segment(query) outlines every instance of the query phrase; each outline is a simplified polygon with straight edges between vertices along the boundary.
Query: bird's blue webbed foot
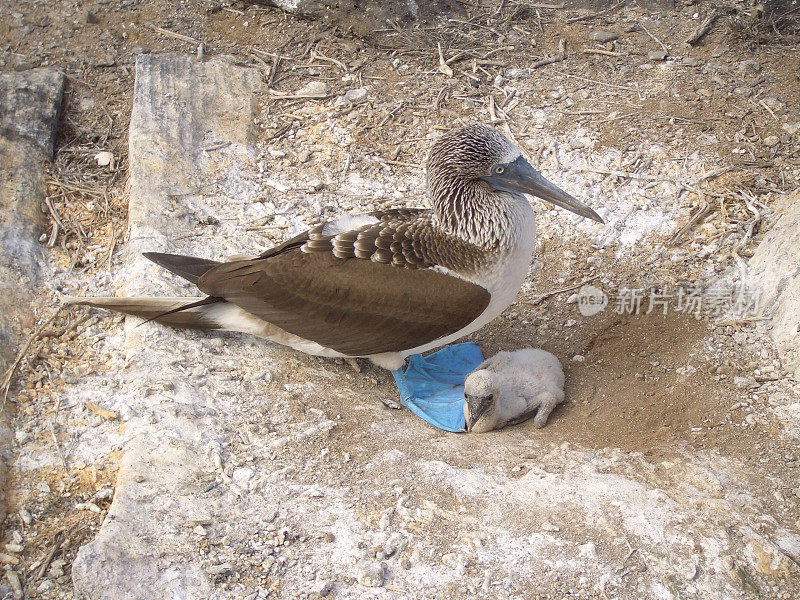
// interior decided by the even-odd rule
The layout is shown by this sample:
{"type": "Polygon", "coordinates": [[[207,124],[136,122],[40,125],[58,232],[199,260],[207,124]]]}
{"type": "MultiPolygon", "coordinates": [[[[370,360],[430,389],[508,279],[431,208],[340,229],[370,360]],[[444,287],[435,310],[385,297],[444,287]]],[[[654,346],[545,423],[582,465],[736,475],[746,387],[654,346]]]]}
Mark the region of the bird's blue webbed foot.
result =
{"type": "Polygon", "coordinates": [[[463,343],[449,346],[427,356],[418,355],[410,355],[407,368],[392,371],[403,404],[420,417],[438,428],[452,432],[465,432],[464,403],[464,378],[484,360],[479,347],[473,343],[463,343]]]}

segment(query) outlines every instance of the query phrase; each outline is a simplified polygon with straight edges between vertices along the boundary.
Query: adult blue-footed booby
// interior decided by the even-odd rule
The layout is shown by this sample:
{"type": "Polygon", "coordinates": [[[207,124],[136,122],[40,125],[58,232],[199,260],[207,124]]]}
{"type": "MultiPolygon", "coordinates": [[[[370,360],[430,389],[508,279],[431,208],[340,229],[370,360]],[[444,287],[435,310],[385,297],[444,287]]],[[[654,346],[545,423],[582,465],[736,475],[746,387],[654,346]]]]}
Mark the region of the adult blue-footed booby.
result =
{"type": "Polygon", "coordinates": [[[147,258],[197,285],[206,298],[83,298],[77,302],[110,309],[174,326],[239,331],[259,336],[310,354],[329,357],[366,357],[379,366],[396,371],[408,356],[444,345],[474,331],[498,316],[512,301],[527,275],[535,240],[535,214],[524,194],[532,195],[602,223],[596,212],[542,177],[522,155],[519,149],[496,129],[478,124],[447,133],[432,146],[427,163],[427,186],[433,209],[397,209],[343,217],[319,225],[251,259],[222,262],[172,254],[146,253],[147,258]]]}

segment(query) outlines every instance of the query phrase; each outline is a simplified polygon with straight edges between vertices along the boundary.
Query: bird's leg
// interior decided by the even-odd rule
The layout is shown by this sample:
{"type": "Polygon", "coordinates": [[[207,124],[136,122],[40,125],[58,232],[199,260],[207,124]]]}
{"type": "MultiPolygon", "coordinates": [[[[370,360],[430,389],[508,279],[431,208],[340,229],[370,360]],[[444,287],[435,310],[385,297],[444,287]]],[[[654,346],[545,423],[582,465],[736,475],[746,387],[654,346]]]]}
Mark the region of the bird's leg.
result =
{"type": "Polygon", "coordinates": [[[402,366],[401,368],[391,371],[397,387],[401,402],[403,405],[411,396],[411,392],[409,387],[402,366]]]}
{"type": "Polygon", "coordinates": [[[558,403],[558,399],[550,392],[542,392],[536,399],[538,406],[538,410],[534,419],[534,427],[539,428],[544,427],[551,412],[558,403]]]}
{"type": "Polygon", "coordinates": [[[349,357],[344,359],[346,363],[350,365],[355,371],[357,373],[361,373],[361,368],[357,361],[357,358],[351,357],[349,357]]]}

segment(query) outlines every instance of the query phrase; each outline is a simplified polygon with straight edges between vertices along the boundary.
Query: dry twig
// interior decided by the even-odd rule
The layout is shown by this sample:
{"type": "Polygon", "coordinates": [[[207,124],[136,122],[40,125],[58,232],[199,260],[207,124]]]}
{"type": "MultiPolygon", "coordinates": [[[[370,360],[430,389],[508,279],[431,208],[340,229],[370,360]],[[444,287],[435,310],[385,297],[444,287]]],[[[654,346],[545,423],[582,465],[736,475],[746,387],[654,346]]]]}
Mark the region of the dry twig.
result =
{"type": "Polygon", "coordinates": [[[692,46],[698,44],[703,37],[708,34],[717,18],[721,15],[716,11],[713,11],[692,34],[690,37],[685,40],[685,43],[692,46]]]}
{"type": "Polygon", "coordinates": [[[437,44],[439,63],[439,71],[445,75],[449,78],[452,78],[454,74],[452,68],[448,64],[444,57],[441,45],[441,43],[437,44]]]}
{"type": "Polygon", "coordinates": [[[7,400],[8,392],[14,375],[20,363],[24,359],[33,343],[40,338],[42,331],[53,323],[62,310],[66,307],[71,305],[67,303],[62,303],[51,316],[37,327],[22,346],[15,359],[5,372],[0,382],[0,390],[2,393],[2,403],[4,407],[7,400]]]}
{"type": "Polygon", "coordinates": [[[707,216],[712,211],[712,207],[700,194],[702,204],[685,225],[668,240],[668,245],[674,245],[699,222],[707,216]]]}
{"type": "Polygon", "coordinates": [[[49,428],[51,433],[52,439],[58,454],[62,462],[65,472],[69,471],[67,460],[58,441],[55,429],[62,400],[61,396],[59,394],[53,418],[49,424],[49,428]]]}
{"type": "Polygon", "coordinates": [[[737,252],[745,247],[752,237],[755,228],[761,221],[761,214],[755,206],[754,204],[755,198],[754,198],[742,190],[741,195],[744,199],[747,209],[755,216],[752,220],[748,222],[745,234],[742,239],[738,243],[734,252],[737,252]]]}
{"type": "Polygon", "coordinates": [[[318,60],[329,62],[335,65],[342,70],[345,75],[349,72],[348,68],[340,61],[322,54],[315,49],[311,49],[311,62],[318,60]]]}
{"type": "Polygon", "coordinates": [[[63,531],[60,531],[55,534],[53,542],[48,552],[42,560],[36,573],[27,583],[29,588],[43,577],[59,549],[63,538],[63,531]]]}
{"type": "Polygon", "coordinates": [[[569,24],[585,20],[596,18],[615,11],[623,6],[627,3],[623,0],[623,1],[611,7],[595,13],[587,15],[575,17],[568,19],[567,22],[569,24]]]}
{"type": "Polygon", "coordinates": [[[617,57],[623,56],[623,54],[621,53],[605,50],[591,48],[593,49],[584,49],[583,52],[585,54],[590,54],[617,57]]]}
{"type": "Polygon", "coordinates": [[[198,40],[189,36],[171,31],[151,24],[148,25],[156,32],[171,38],[197,45],[201,44],[200,40],[198,40]]]}
{"type": "Polygon", "coordinates": [[[559,53],[555,56],[538,61],[531,66],[532,69],[535,69],[551,64],[565,60],[566,56],[566,43],[564,38],[559,39],[559,53]]]}
{"type": "Polygon", "coordinates": [[[555,295],[574,290],[579,288],[600,278],[600,275],[596,275],[581,282],[564,288],[553,290],[542,295],[533,300],[531,304],[535,306],[541,304],[545,300],[555,295]]]}
{"type": "Polygon", "coordinates": [[[663,42],[647,29],[641,21],[639,21],[638,24],[645,32],[649,37],[659,44],[664,52],[669,56],[669,51],[667,47],[663,43],[663,42]]]}

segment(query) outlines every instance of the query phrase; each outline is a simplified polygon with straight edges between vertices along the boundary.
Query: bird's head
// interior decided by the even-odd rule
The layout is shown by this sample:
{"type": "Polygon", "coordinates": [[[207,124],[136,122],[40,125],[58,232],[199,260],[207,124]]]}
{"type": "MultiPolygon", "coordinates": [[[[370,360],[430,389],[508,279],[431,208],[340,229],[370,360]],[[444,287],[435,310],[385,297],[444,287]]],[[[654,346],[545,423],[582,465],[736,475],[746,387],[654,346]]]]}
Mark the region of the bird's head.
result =
{"type": "Polygon", "coordinates": [[[499,420],[495,412],[496,403],[499,399],[500,391],[493,372],[486,369],[478,369],[467,376],[464,383],[465,402],[464,411],[467,432],[481,433],[493,430],[500,425],[499,420]]]}
{"type": "Polygon", "coordinates": [[[603,223],[602,218],[589,207],[546,179],[530,165],[517,146],[495,128],[477,123],[445,134],[432,146],[427,163],[428,184],[433,196],[449,193],[456,184],[485,182],[493,191],[529,194],[588,218],[603,223]]]}

